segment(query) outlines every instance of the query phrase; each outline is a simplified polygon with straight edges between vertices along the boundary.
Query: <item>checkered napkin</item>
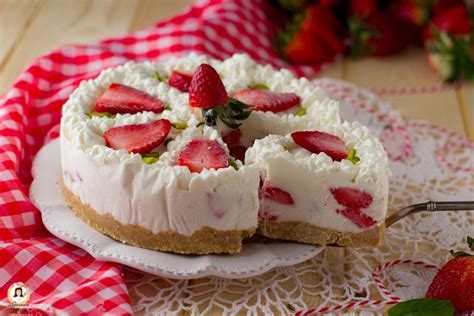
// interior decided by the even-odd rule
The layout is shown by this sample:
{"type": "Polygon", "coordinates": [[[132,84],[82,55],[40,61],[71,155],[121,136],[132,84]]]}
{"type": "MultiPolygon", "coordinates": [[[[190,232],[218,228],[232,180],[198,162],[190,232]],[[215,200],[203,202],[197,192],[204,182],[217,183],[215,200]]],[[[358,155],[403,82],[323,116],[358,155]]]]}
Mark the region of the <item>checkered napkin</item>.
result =
{"type": "MultiPolygon", "coordinates": [[[[30,308],[58,314],[128,314],[132,311],[124,278],[119,265],[97,261],[81,249],[66,243],[50,235],[43,226],[39,212],[28,199],[28,188],[32,179],[30,171],[32,160],[39,149],[49,140],[58,136],[62,105],[82,80],[93,78],[104,68],[124,63],[129,60],[163,60],[172,55],[185,55],[191,52],[204,53],[216,58],[226,58],[237,52],[245,52],[258,61],[279,67],[286,66],[272,47],[272,39],[280,17],[263,1],[236,0],[197,1],[184,13],[133,34],[88,45],[69,46],[55,51],[38,59],[20,75],[10,91],[0,101],[0,309],[8,305],[7,290],[14,282],[23,282],[31,289],[30,308]]],[[[316,67],[295,67],[294,71],[298,76],[318,71],[316,67]]]]}

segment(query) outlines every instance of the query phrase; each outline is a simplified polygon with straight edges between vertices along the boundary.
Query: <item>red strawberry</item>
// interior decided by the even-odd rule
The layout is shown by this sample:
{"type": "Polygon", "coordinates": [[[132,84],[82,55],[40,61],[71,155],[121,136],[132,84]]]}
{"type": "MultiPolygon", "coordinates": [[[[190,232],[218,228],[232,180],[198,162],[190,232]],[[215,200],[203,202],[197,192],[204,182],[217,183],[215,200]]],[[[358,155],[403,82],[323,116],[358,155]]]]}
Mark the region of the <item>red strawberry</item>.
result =
{"type": "Polygon", "coordinates": [[[144,92],[131,87],[116,83],[112,83],[109,88],[105,91],[103,95],[96,100],[95,110],[98,112],[108,112],[113,114],[122,113],[136,113],[144,111],[151,111],[157,113],[162,113],[165,107],[164,102],[144,92]]]}
{"type": "Polygon", "coordinates": [[[228,99],[228,95],[223,83],[214,68],[207,64],[201,64],[194,73],[189,88],[189,102],[190,106],[200,108],[213,108],[227,103],[228,99]]]}
{"type": "Polygon", "coordinates": [[[192,75],[173,70],[171,75],[168,81],[168,84],[173,87],[174,87],[183,92],[187,92],[189,91],[189,87],[192,79],[192,75]]]}
{"type": "Polygon", "coordinates": [[[247,150],[248,149],[244,146],[239,145],[237,146],[229,147],[229,154],[233,157],[243,162],[245,159],[245,154],[247,150]]]}
{"type": "Polygon", "coordinates": [[[432,30],[434,27],[438,31],[445,31],[453,35],[468,35],[471,31],[471,27],[467,10],[464,5],[458,5],[435,17],[427,24],[423,32],[425,40],[433,37],[432,30]]]}
{"type": "Polygon", "coordinates": [[[362,211],[358,208],[354,208],[348,207],[348,208],[341,210],[336,210],[336,213],[341,215],[345,217],[361,228],[368,228],[376,224],[376,221],[375,221],[369,216],[361,212],[362,211]]]}
{"type": "Polygon", "coordinates": [[[348,6],[349,14],[349,15],[353,15],[361,17],[365,17],[368,16],[377,11],[377,1],[375,0],[351,0],[348,2],[349,8],[348,6]]]}
{"type": "Polygon", "coordinates": [[[430,1],[401,0],[393,2],[391,9],[393,13],[398,17],[407,22],[415,26],[421,26],[426,23],[430,16],[430,1]]]}
{"type": "Polygon", "coordinates": [[[432,5],[431,9],[433,16],[437,16],[442,14],[447,11],[452,7],[460,5],[464,5],[464,1],[462,0],[436,0],[432,5]]]}
{"type": "Polygon", "coordinates": [[[294,36],[292,40],[284,50],[286,56],[289,61],[294,64],[321,64],[327,62],[332,62],[334,59],[334,54],[331,53],[324,43],[323,43],[316,37],[312,33],[300,32],[294,36]]]}
{"type": "Polygon", "coordinates": [[[223,141],[227,144],[229,148],[232,147],[239,145],[240,145],[240,140],[242,136],[242,134],[241,130],[237,128],[230,131],[222,137],[223,141]]]}
{"type": "Polygon", "coordinates": [[[279,218],[277,216],[272,214],[264,211],[259,213],[259,220],[274,221],[275,221],[279,218]]]}
{"type": "Polygon", "coordinates": [[[149,152],[161,144],[165,139],[171,128],[171,124],[166,118],[152,122],[143,124],[136,124],[114,127],[106,131],[104,134],[105,141],[107,146],[117,150],[124,149],[133,153],[145,153],[149,152]]]}
{"type": "Polygon", "coordinates": [[[300,29],[301,32],[317,33],[323,26],[326,30],[333,31],[342,41],[342,36],[346,33],[343,25],[336,16],[331,10],[321,5],[313,5],[308,7],[305,13],[305,19],[301,22],[300,29]]]}
{"type": "Polygon", "coordinates": [[[275,202],[287,205],[294,205],[294,203],[293,199],[289,193],[281,189],[275,187],[267,186],[269,185],[264,185],[262,189],[261,196],[264,198],[269,199],[275,202]]]}
{"type": "MultiPolygon", "coordinates": [[[[456,312],[461,312],[470,310],[474,310],[474,256],[464,252],[456,253],[451,253],[456,256],[449,261],[440,269],[430,285],[426,294],[427,298],[447,299],[452,302],[455,308],[456,312]]],[[[470,242],[471,249],[473,249],[473,239],[468,237],[468,242],[470,242]]]]}
{"type": "Polygon", "coordinates": [[[330,190],[332,194],[338,203],[349,208],[367,208],[371,204],[373,199],[371,195],[361,190],[347,187],[340,187],[336,188],[331,188],[330,190]]]}
{"type": "Polygon", "coordinates": [[[377,34],[369,39],[368,44],[373,50],[371,54],[375,56],[384,56],[400,52],[403,49],[411,42],[413,34],[410,34],[411,28],[401,20],[393,15],[388,11],[377,13],[370,16],[368,20],[369,25],[374,29],[377,34]]]}
{"type": "Polygon", "coordinates": [[[293,141],[298,145],[312,152],[317,154],[321,152],[325,153],[329,156],[335,161],[340,161],[347,158],[349,151],[340,137],[330,134],[324,132],[316,131],[298,131],[291,134],[293,141]]]}
{"type": "Polygon", "coordinates": [[[268,90],[256,89],[245,89],[235,93],[233,96],[236,99],[242,102],[252,106],[252,110],[257,111],[262,111],[264,112],[269,111],[275,113],[285,111],[295,106],[299,105],[301,101],[300,97],[293,93],[281,93],[273,92],[268,90]]]}
{"type": "Polygon", "coordinates": [[[200,172],[204,169],[219,169],[228,167],[228,155],[222,146],[215,140],[194,139],[188,143],[179,155],[177,162],[179,166],[187,166],[191,172],[200,172]]]}
{"type": "Polygon", "coordinates": [[[302,20],[297,18],[287,30],[279,35],[278,40],[283,52],[288,60],[292,63],[297,64],[318,64],[333,61],[336,55],[342,53],[345,48],[343,44],[345,33],[344,27],[331,10],[323,5],[312,5],[305,10],[302,20]]]}
{"type": "Polygon", "coordinates": [[[416,35],[412,31],[412,27],[406,22],[395,16],[390,10],[386,10],[381,12],[376,12],[369,16],[366,20],[362,20],[358,17],[354,16],[349,19],[350,30],[351,34],[351,56],[358,57],[369,54],[375,56],[385,56],[399,52],[409,44],[413,40],[416,35]]]}
{"type": "Polygon", "coordinates": [[[319,0],[318,3],[320,5],[324,7],[332,7],[337,5],[342,1],[340,0],[319,0]]]}

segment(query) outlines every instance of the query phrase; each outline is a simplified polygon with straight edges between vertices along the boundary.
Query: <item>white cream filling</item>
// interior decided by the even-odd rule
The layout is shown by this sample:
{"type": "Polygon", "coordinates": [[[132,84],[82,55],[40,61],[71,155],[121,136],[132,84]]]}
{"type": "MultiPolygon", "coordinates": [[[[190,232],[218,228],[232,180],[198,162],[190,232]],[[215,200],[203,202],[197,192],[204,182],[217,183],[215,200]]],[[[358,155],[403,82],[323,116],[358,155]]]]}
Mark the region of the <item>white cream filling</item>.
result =
{"type": "Polygon", "coordinates": [[[361,160],[355,164],[348,160],[334,161],[324,153],[314,154],[294,143],[290,135],[284,136],[272,135],[260,140],[255,141],[254,146],[247,151],[245,161],[247,165],[257,165],[262,175],[270,185],[288,192],[293,197],[294,205],[286,205],[264,198],[260,211],[274,216],[278,222],[293,221],[306,222],[320,227],[334,230],[358,232],[364,230],[343,216],[335,212],[346,207],[339,204],[331,193],[329,189],[344,187],[360,189],[371,195],[373,200],[369,207],[362,209],[362,213],[366,214],[379,224],[385,218],[387,208],[389,168],[386,155],[381,144],[367,129],[356,122],[352,123],[344,122],[343,124],[326,126],[320,130],[336,135],[342,138],[348,148],[355,148],[361,160]]]}

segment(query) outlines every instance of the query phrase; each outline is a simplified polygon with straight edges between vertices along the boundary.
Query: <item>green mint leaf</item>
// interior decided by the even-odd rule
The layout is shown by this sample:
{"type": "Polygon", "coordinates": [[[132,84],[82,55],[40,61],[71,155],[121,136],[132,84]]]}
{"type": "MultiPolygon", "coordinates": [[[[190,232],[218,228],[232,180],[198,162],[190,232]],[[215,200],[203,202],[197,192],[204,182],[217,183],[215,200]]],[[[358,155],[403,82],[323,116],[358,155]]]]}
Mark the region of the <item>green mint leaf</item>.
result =
{"type": "Polygon", "coordinates": [[[175,122],[171,123],[172,127],[176,129],[183,130],[187,128],[188,127],[186,122],[175,122]]]}
{"type": "Polygon", "coordinates": [[[108,112],[92,112],[87,114],[90,118],[95,117],[104,117],[115,118],[116,115],[108,112]]]}
{"type": "Polygon", "coordinates": [[[424,298],[419,299],[415,299],[399,303],[388,310],[388,316],[423,316],[427,315],[434,316],[452,316],[454,313],[454,309],[453,304],[448,300],[430,299],[424,298]]]}
{"type": "Polygon", "coordinates": [[[228,160],[229,166],[233,167],[236,171],[240,169],[239,168],[235,160],[233,159],[235,158],[229,157],[228,160]]]}
{"type": "Polygon", "coordinates": [[[166,104],[164,110],[172,110],[171,106],[167,105],[166,104]]]}
{"type": "Polygon", "coordinates": [[[266,84],[257,83],[255,84],[253,84],[249,86],[249,89],[256,89],[265,90],[269,90],[268,86],[264,85],[266,84]]]}
{"type": "Polygon", "coordinates": [[[355,148],[351,148],[349,151],[348,155],[346,159],[350,161],[354,164],[355,164],[360,161],[360,159],[356,154],[356,152],[355,148]]]}
{"type": "Polygon", "coordinates": [[[470,249],[473,250],[474,250],[474,238],[469,236],[467,238],[467,242],[470,249]]]}

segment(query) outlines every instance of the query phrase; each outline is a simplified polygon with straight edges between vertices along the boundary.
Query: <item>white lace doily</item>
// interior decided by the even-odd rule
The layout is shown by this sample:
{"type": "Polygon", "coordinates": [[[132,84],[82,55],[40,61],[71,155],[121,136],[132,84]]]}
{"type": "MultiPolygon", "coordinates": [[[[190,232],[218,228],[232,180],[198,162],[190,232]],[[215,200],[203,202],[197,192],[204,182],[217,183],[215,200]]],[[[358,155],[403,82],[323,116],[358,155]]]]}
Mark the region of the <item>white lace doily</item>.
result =
{"type": "MultiPolygon", "coordinates": [[[[341,309],[343,304],[351,304],[359,310],[379,311],[390,301],[424,296],[427,287],[439,266],[445,263],[449,256],[448,250],[462,247],[466,236],[474,234],[474,212],[445,212],[433,214],[421,213],[408,217],[386,230],[384,243],[378,248],[353,249],[329,248],[310,260],[295,266],[275,269],[261,276],[236,280],[230,280],[213,277],[194,280],[175,280],[162,278],[129,268],[123,267],[134,312],[155,313],[160,314],[165,313],[186,312],[194,315],[207,313],[234,314],[280,313],[287,314],[306,309],[351,311],[355,309],[341,309]],[[398,259],[409,259],[405,264],[398,259]]],[[[314,82],[329,91],[342,101],[341,112],[344,119],[351,121],[356,120],[368,126],[382,141],[389,155],[392,174],[390,182],[389,213],[411,204],[433,200],[472,200],[474,196],[474,143],[460,135],[422,121],[403,121],[400,115],[388,104],[369,92],[340,81],[322,79],[314,82]]]]}

